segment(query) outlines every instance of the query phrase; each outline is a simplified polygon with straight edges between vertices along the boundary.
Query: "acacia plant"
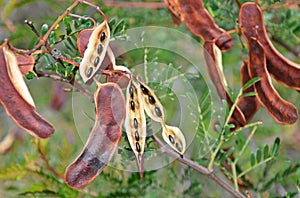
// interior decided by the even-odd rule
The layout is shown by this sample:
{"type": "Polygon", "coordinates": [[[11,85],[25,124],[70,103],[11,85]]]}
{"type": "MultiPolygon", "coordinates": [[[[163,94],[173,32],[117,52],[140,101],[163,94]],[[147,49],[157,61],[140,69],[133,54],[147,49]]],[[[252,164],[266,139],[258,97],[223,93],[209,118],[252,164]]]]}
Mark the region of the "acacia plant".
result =
{"type": "Polygon", "coordinates": [[[161,196],[196,197],[296,197],[300,192],[300,187],[298,114],[300,81],[299,48],[300,44],[299,1],[239,1],[165,0],[161,2],[134,2],[104,1],[92,3],[84,0],[70,2],[0,1],[2,22],[0,28],[0,70],[1,76],[0,99],[3,109],[1,116],[0,177],[4,182],[0,189],[1,196],[105,197],[156,197],[161,196]],[[35,6],[46,6],[51,12],[45,11],[40,18],[29,15],[23,18],[24,23],[18,24],[14,17],[25,11],[20,8],[31,8],[35,6]]]}

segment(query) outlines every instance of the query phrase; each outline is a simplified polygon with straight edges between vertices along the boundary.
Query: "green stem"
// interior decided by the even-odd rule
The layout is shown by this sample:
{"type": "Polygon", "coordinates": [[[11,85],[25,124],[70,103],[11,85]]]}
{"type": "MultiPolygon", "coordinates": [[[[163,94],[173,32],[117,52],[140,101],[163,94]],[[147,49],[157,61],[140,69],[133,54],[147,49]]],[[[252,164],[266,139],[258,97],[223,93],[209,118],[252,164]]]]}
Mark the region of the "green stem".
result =
{"type": "Polygon", "coordinates": [[[239,178],[243,176],[257,167],[262,165],[262,164],[267,162],[273,159],[273,156],[269,157],[262,161],[247,169],[238,175],[238,179],[239,178]]]}

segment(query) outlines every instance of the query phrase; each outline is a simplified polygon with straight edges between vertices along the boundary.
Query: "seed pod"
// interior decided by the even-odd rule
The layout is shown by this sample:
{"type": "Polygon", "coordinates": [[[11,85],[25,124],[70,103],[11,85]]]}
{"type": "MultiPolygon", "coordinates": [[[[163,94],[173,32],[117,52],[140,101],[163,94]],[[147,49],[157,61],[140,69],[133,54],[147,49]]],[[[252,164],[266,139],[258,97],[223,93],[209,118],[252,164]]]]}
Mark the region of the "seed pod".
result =
{"type": "Polygon", "coordinates": [[[139,86],[140,91],[137,93],[140,93],[140,97],[142,98],[144,105],[145,110],[149,117],[155,121],[162,123],[164,123],[165,119],[165,117],[163,107],[162,105],[152,90],[144,83],[140,80],[138,80],[139,86]]]}
{"type": "Polygon", "coordinates": [[[261,79],[259,82],[255,83],[255,88],[258,94],[258,97],[262,105],[264,106],[275,121],[281,124],[291,124],[296,122],[298,118],[298,114],[297,110],[294,105],[284,100],[280,96],[274,88],[271,82],[270,76],[267,70],[266,65],[266,60],[264,48],[261,45],[256,39],[251,38],[247,38],[248,45],[249,49],[249,68],[250,74],[252,78],[256,77],[260,77],[261,79]]]}
{"type": "Polygon", "coordinates": [[[239,18],[241,29],[243,34],[247,39],[252,37],[257,39],[260,43],[264,49],[266,56],[267,64],[267,68],[271,75],[278,81],[286,86],[290,87],[298,91],[300,90],[300,65],[290,61],[283,56],[282,54],[277,51],[268,37],[264,23],[263,18],[262,12],[260,8],[256,3],[252,2],[248,2],[243,4],[240,10],[239,14],[239,18]]]}
{"type": "MultiPolygon", "coordinates": [[[[79,68],[80,74],[82,78],[85,83],[88,83],[92,77],[94,77],[98,70],[100,69],[104,69],[105,68],[101,68],[101,63],[103,62],[109,44],[110,34],[110,30],[107,21],[104,21],[104,22],[95,28],[91,34],[89,38],[89,41],[87,45],[87,49],[84,51],[84,55],[81,63],[79,68]]],[[[79,42],[80,48],[84,48],[82,47],[86,44],[83,44],[80,39],[79,42]]],[[[89,32],[89,30],[85,31],[87,32],[82,33],[82,35],[87,36],[88,36],[89,32]]]]}
{"type": "MultiPolygon", "coordinates": [[[[227,101],[229,108],[231,108],[233,104],[229,95],[229,94],[225,88],[227,83],[224,77],[223,71],[222,60],[222,55],[220,50],[219,49],[214,43],[210,42],[205,42],[203,48],[204,46],[204,55],[206,63],[206,67],[209,75],[215,86],[220,99],[224,99],[227,101]]],[[[242,112],[239,108],[237,105],[233,113],[233,115],[234,119],[242,126],[246,124],[246,120],[242,112]]]]}
{"type": "Polygon", "coordinates": [[[18,65],[22,74],[23,75],[29,74],[27,73],[29,72],[33,72],[34,64],[35,64],[35,60],[33,55],[28,56],[22,55],[18,55],[16,56],[18,64],[18,65]]]}
{"type": "Polygon", "coordinates": [[[130,81],[127,88],[126,99],[126,111],[125,126],[128,139],[131,147],[136,157],[137,164],[140,174],[141,177],[143,177],[143,172],[144,166],[143,168],[144,160],[144,152],[146,136],[146,121],[144,111],[144,107],[143,102],[139,96],[137,86],[134,82],[135,81],[130,81]]]}
{"type": "Polygon", "coordinates": [[[125,100],[121,89],[114,83],[106,83],[102,85],[99,85],[97,90],[95,93],[94,98],[96,106],[96,117],[94,126],[90,134],[86,144],[78,158],[67,167],[65,174],[65,181],[72,189],[80,189],[84,187],[94,180],[97,175],[101,172],[111,159],[122,136],[122,126],[125,116],[125,100]]]}
{"type": "Polygon", "coordinates": [[[162,131],[163,138],[173,149],[182,155],[183,155],[184,151],[185,153],[186,145],[185,138],[183,134],[179,128],[177,127],[165,125],[163,125],[163,133],[162,131]]]}
{"type": "Polygon", "coordinates": [[[205,8],[203,2],[200,0],[194,1],[196,0],[164,0],[166,5],[173,15],[178,22],[179,18],[190,30],[193,34],[200,37],[204,41],[215,41],[216,45],[223,51],[229,50],[233,45],[233,41],[232,37],[228,34],[215,23],[213,19],[205,8]]]}
{"type": "Polygon", "coordinates": [[[18,66],[17,60],[13,52],[6,48],[6,43],[0,46],[0,76],[1,74],[0,82],[1,86],[0,97],[0,101],[9,116],[22,128],[32,135],[36,137],[42,138],[46,138],[54,133],[54,129],[52,125],[41,117],[35,110],[35,106],[33,100],[27,87],[25,83],[21,72],[18,66]]]}

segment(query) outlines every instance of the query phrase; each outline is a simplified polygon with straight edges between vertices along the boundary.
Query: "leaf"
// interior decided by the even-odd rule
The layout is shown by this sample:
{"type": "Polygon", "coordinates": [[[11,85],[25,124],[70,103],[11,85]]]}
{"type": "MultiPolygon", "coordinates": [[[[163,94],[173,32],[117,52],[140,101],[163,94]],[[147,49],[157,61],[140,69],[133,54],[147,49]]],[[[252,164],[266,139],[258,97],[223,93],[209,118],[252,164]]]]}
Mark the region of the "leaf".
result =
{"type": "Polygon", "coordinates": [[[47,32],[49,30],[49,26],[47,24],[43,24],[41,28],[41,36],[44,36],[47,32]]]}
{"type": "Polygon", "coordinates": [[[256,159],[257,163],[260,163],[262,159],[262,153],[260,149],[258,149],[256,153],[256,159]]]}
{"type": "Polygon", "coordinates": [[[34,78],[38,77],[36,73],[32,71],[29,71],[24,77],[29,80],[33,79],[34,78]]]}
{"type": "Polygon", "coordinates": [[[264,160],[268,158],[269,156],[269,146],[266,144],[264,147],[263,152],[264,150],[263,154],[264,152],[263,157],[264,160]]]}
{"type": "Polygon", "coordinates": [[[68,35],[72,32],[71,27],[69,20],[69,17],[64,17],[63,20],[64,25],[65,23],[66,29],[67,35],[68,35]]]}
{"type": "Polygon", "coordinates": [[[240,98],[244,97],[255,96],[257,95],[257,92],[248,92],[246,93],[241,95],[240,98]]]}
{"type": "Polygon", "coordinates": [[[276,156],[278,152],[280,144],[280,139],[281,138],[277,137],[274,142],[272,149],[272,156],[276,156]]]}
{"type": "Polygon", "coordinates": [[[251,152],[250,161],[251,166],[254,166],[255,164],[255,160],[256,162],[254,154],[252,153],[251,152]]]}
{"type": "Polygon", "coordinates": [[[245,90],[249,88],[251,86],[262,79],[258,78],[260,77],[257,77],[253,78],[246,83],[245,84],[243,87],[243,90],[245,90]]]}
{"type": "Polygon", "coordinates": [[[56,40],[56,32],[55,31],[51,31],[50,35],[49,36],[49,43],[51,44],[55,44],[56,40]]]}

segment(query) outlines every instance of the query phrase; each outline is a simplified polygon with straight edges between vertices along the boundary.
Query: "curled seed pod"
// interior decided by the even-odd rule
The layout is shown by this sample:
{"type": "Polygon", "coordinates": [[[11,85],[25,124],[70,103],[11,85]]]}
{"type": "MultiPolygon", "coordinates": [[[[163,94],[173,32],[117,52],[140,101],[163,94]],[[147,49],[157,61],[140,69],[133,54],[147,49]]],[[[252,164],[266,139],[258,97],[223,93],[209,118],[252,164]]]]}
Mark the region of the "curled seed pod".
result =
{"type": "MultiPolygon", "coordinates": [[[[94,29],[90,35],[86,50],[84,52],[83,58],[79,68],[80,74],[80,75],[85,83],[88,83],[90,79],[94,76],[101,67],[101,63],[103,62],[109,44],[110,34],[110,30],[107,21],[105,21],[95,28],[94,29]]],[[[85,43],[84,45],[81,41],[84,39],[80,39],[78,43],[80,46],[80,51],[84,51],[81,49],[84,48],[85,43]]],[[[82,36],[88,36],[90,32],[89,31],[91,30],[86,30],[86,32],[82,33],[82,36]]]]}
{"type": "Polygon", "coordinates": [[[256,3],[252,2],[248,2],[243,4],[240,10],[239,15],[239,19],[242,32],[245,37],[249,38],[253,37],[257,39],[264,48],[267,62],[267,68],[271,75],[278,81],[286,86],[290,87],[298,91],[300,90],[300,65],[290,61],[284,57],[281,53],[277,51],[268,37],[266,29],[264,24],[262,12],[260,8],[256,3]]]}
{"type": "MultiPolygon", "coordinates": [[[[252,119],[255,114],[259,109],[260,108],[260,104],[258,100],[257,95],[253,96],[247,96],[240,98],[239,99],[237,105],[240,109],[244,115],[247,123],[252,119]]],[[[242,85],[245,85],[251,78],[248,69],[248,63],[245,61],[244,60],[240,70],[242,85]]],[[[251,85],[250,87],[244,90],[243,89],[243,94],[246,94],[251,92],[255,92],[255,88],[254,85],[251,85]]],[[[232,117],[229,122],[234,124],[236,129],[242,126],[236,121],[235,121],[233,117],[232,117]]]]}
{"type": "Polygon", "coordinates": [[[162,130],[163,139],[176,151],[182,155],[185,151],[186,147],[186,143],[185,138],[183,134],[179,128],[177,127],[165,125],[163,125],[163,132],[162,130]]]}
{"type": "Polygon", "coordinates": [[[146,121],[144,112],[144,108],[143,101],[140,101],[141,97],[140,99],[138,92],[139,90],[134,82],[135,81],[130,81],[127,88],[126,99],[126,111],[125,126],[128,139],[131,147],[134,153],[136,158],[137,164],[140,174],[141,177],[143,177],[143,172],[144,166],[143,168],[144,160],[144,152],[146,136],[146,121]]]}
{"type": "Polygon", "coordinates": [[[250,74],[252,78],[256,77],[260,77],[261,79],[259,82],[255,83],[255,88],[258,94],[258,97],[262,105],[264,106],[275,121],[281,124],[291,124],[296,122],[298,118],[298,114],[297,110],[294,105],[284,100],[280,96],[274,88],[271,82],[271,79],[266,67],[266,60],[264,48],[261,45],[256,39],[251,38],[247,38],[248,45],[249,49],[249,68],[250,74]]]}
{"type": "Polygon", "coordinates": [[[144,83],[140,80],[138,80],[139,86],[138,84],[140,91],[137,93],[140,93],[140,97],[142,98],[144,105],[145,110],[149,117],[155,121],[162,123],[164,123],[165,117],[163,107],[162,105],[152,90],[144,83]]]}
{"type": "MultiPolygon", "coordinates": [[[[227,101],[229,108],[231,108],[233,104],[229,95],[229,94],[225,88],[227,83],[225,78],[224,78],[222,62],[222,55],[220,50],[219,49],[214,43],[210,42],[205,42],[203,48],[204,46],[204,55],[206,63],[206,67],[210,77],[214,84],[216,88],[218,94],[221,99],[225,99],[227,101]]],[[[239,108],[237,105],[233,113],[234,120],[235,119],[239,124],[240,125],[244,125],[246,124],[246,120],[242,112],[239,108]]]]}
{"type": "Polygon", "coordinates": [[[166,4],[168,8],[178,21],[179,19],[186,24],[186,25],[194,35],[198,36],[204,41],[215,41],[216,45],[223,51],[229,50],[233,45],[233,41],[232,37],[228,34],[215,23],[213,19],[205,8],[203,2],[200,0],[197,1],[193,0],[165,0],[165,4],[166,4]]]}
{"type": "Polygon", "coordinates": [[[6,48],[6,43],[0,46],[0,73],[1,77],[0,80],[1,86],[0,97],[0,101],[9,116],[22,128],[32,135],[41,138],[46,138],[54,133],[54,127],[48,122],[44,119],[35,111],[35,107],[34,102],[27,87],[25,83],[21,72],[18,66],[16,57],[13,52],[6,48]]]}
{"type": "Polygon", "coordinates": [[[24,75],[28,74],[28,72],[32,72],[34,67],[35,61],[34,56],[32,55],[28,56],[24,55],[18,55],[16,56],[19,68],[23,76],[24,75]]]}
{"type": "Polygon", "coordinates": [[[86,144],[78,158],[67,167],[65,174],[65,181],[71,188],[80,189],[84,187],[94,180],[95,178],[103,169],[111,159],[122,136],[122,126],[125,116],[125,100],[121,89],[114,83],[106,83],[99,86],[95,93],[94,98],[96,106],[96,117],[94,126],[90,134],[86,144]]]}

